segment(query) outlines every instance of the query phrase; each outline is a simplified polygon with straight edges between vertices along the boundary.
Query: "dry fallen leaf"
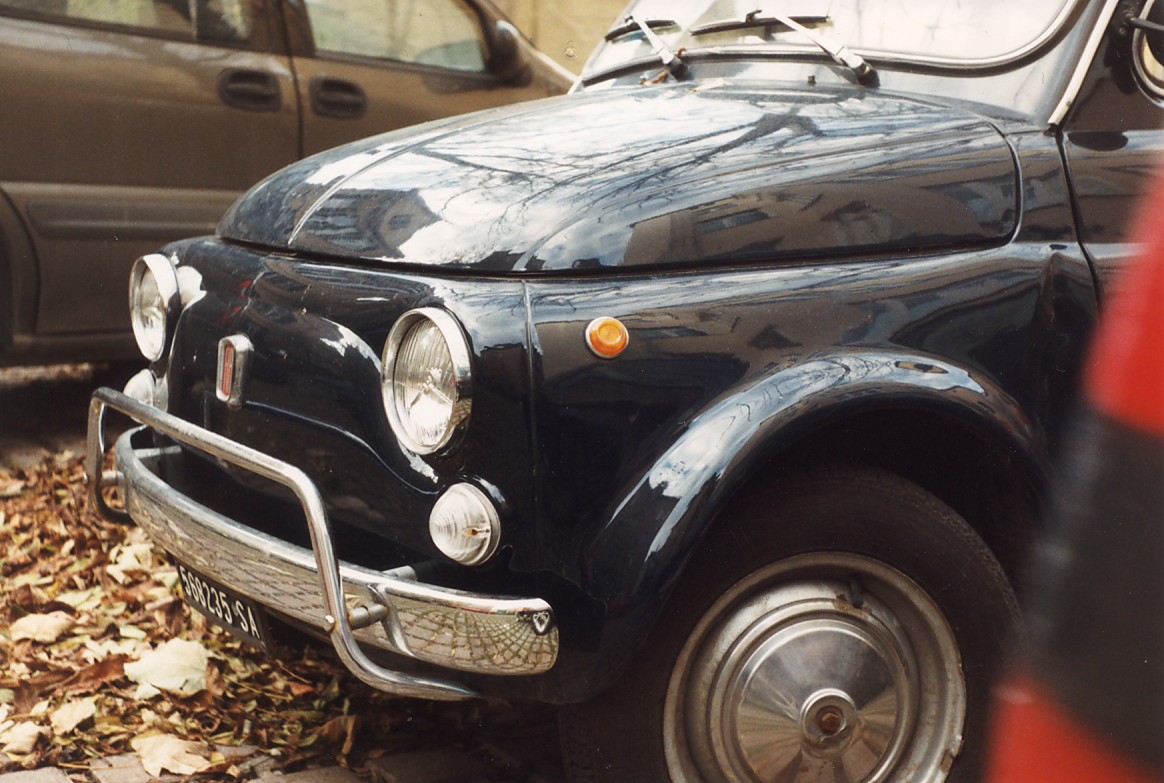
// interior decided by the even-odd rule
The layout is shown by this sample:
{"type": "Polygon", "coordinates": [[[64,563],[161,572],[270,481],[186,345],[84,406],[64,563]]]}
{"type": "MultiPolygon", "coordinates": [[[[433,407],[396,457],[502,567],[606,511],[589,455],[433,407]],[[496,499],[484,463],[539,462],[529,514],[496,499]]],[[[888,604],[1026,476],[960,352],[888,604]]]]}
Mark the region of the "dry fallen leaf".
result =
{"type": "Polygon", "coordinates": [[[189,775],[198,773],[210,767],[210,749],[198,743],[184,740],[176,736],[163,734],[136,738],[131,743],[131,747],[139,754],[142,765],[149,774],[156,777],[167,771],[181,775],[189,775]]]}
{"type": "Polygon", "coordinates": [[[69,701],[51,713],[50,718],[50,724],[54,733],[58,737],[70,733],[79,725],[96,714],[97,710],[96,697],[90,697],[84,699],[69,701]]]}
{"type": "Polygon", "coordinates": [[[59,684],[58,693],[63,696],[74,695],[93,692],[105,685],[120,679],[125,676],[124,670],[125,658],[121,656],[109,656],[93,664],[79,669],[67,679],[59,684]]]}
{"type": "Polygon", "coordinates": [[[0,476],[0,498],[11,498],[18,497],[23,493],[25,486],[25,482],[13,480],[4,476],[0,476]]]}
{"type": "Polygon", "coordinates": [[[152,556],[153,546],[147,542],[122,546],[117,551],[116,560],[106,567],[106,572],[120,584],[126,584],[129,580],[129,574],[147,572],[151,569],[153,561],[152,556]]]}
{"type": "Polygon", "coordinates": [[[320,731],[320,737],[333,746],[337,745],[341,748],[339,754],[342,758],[352,752],[355,740],[357,724],[356,716],[348,715],[334,718],[322,727],[320,731]]]}
{"type": "Polygon", "coordinates": [[[163,691],[180,696],[192,696],[207,688],[208,651],[199,643],[178,639],[170,639],[155,650],[144,653],[138,661],[125,664],[124,669],[126,675],[130,680],[139,684],[136,696],[138,700],[149,699],[163,691]]]}
{"type": "Polygon", "coordinates": [[[32,722],[21,722],[0,733],[0,752],[11,755],[24,755],[33,751],[41,735],[45,733],[45,729],[32,722]]]}
{"type": "Polygon", "coordinates": [[[75,622],[71,616],[62,611],[56,611],[46,614],[29,614],[12,623],[10,630],[13,641],[27,639],[44,643],[51,643],[57,641],[63,634],[74,626],[75,622]]]}

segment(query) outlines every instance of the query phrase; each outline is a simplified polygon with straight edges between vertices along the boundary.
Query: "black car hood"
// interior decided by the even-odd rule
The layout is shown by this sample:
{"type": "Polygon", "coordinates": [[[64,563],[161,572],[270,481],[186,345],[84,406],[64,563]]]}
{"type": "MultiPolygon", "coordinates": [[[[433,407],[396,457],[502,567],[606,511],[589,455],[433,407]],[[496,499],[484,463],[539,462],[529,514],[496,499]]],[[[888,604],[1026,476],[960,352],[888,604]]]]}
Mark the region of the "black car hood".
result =
{"type": "Polygon", "coordinates": [[[419,266],[492,272],[541,272],[618,267],[643,268],[974,246],[1006,241],[1017,225],[1017,174],[1010,149],[991,123],[959,110],[861,90],[739,88],[719,82],[603,91],[480,113],[376,137],[312,157],[276,173],[250,191],[225,216],[218,230],[224,238],[286,250],[419,266]]]}

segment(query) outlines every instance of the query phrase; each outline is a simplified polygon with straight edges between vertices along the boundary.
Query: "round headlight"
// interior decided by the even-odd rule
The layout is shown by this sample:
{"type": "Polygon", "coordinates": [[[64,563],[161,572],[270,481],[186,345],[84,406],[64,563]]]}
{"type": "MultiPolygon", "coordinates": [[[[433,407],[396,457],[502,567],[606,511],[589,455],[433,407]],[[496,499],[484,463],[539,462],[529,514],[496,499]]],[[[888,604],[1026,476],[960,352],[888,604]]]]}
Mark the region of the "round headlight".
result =
{"type": "Polygon", "coordinates": [[[464,565],[478,565],[488,560],[498,549],[501,534],[499,517],[493,504],[486,494],[471,484],[461,483],[452,486],[438,499],[430,514],[430,536],[440,551],[452,559],[464,565]]]}
{"type": "Polygon", "coordinates": [[[171,321],[179,305],[179,285],[175,267],[166,257],[159,254],[151,254],[135,260],[131,273],[129,299],[132,328],[139,348],[148,361],[156,361],[164,355],[167,345],[171,321]]]}
{"type": "Polygon", "coordinates": [[[445,446],[468,416],[471,408],[471,376],[468,344],[459,325],[449,313],[435,308],[422,308],[405,313],[393,326],[384,349],[382,376],[382,393],[385,410],[396,436],[407,449],[417,454],[430,454],[445,446]]]}

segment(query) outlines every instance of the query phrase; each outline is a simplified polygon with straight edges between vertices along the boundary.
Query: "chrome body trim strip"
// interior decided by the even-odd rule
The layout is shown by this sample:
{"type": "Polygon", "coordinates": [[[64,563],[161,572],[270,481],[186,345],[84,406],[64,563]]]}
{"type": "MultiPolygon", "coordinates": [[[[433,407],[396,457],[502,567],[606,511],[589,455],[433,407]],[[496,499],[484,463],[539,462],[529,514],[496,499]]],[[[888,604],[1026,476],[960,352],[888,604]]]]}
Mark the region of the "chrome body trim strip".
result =
{"type": "Polygon", "coordinates": [[[418,583],[410,568],[382,572],[338,561],[333,551],[327,515],[320,493],[309,477],[298,468],[103,387],[94,393],[90,406],[87,466],[91,494],[98,508],[106,508],[100,489],[115,480],[123,489],[129,514],[158,544],[195,569],[272,610],[326,632],[343,662],[362,682],[396,695],[445,700],[475,697],[475,691],[450,680],[415,676],[387,669],[368,658],[362,644],[458,670],[484,674],[518,675],[543,673],[553,666],[558,654],[559,636],[551,607],[541,599],[480,595],[418,583]],[[116,471],[102,475],[104,413],[110,407],[178,441],[286,486],[295,493],[305,513],[312,543],[311,551],[271,537],[219,514],[174,490],[154,472],[163,454],[156,449],[136,448],[132,442],[142,427],[121,435],[114,448],[116,471]]]}

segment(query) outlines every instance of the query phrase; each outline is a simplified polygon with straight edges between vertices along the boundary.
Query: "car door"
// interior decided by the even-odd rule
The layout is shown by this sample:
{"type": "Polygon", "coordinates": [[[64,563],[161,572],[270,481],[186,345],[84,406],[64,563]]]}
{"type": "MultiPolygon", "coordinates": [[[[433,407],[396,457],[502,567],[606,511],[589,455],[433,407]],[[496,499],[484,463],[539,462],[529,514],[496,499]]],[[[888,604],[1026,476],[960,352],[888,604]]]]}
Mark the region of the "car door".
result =
{"type": "Polygon", "coordinates": [[[450,115],[565,92],[571,77],[531,47],[495,10],[464,0],[287,0],[285,10],[293,26],[297,17],[304,36],[292,36],[295,68],[303,111],[303,154],[310,154],[362,137],[450,115]]]}
{"type": "Polygon", "coordinates": [[[129,324],[125,292],[131,261],[168,241],[213,230],[217,220],[238,194],[264,175],[296,159],[298,152],[298,112],[289,60],[277,48],[265,0],[0,0],[0,83],[5,105],[0,115],[0,188],[23,224],[30,252],[10,259],[35,265],[10,272],[20,290],[13,293],[17,333],[43,340],[82,334],[127,332],[129,324]]]}
{"type": "MultiPolygon", "coordinates": [[[[1090,66],[1077,99],[1061,131],[1061,142],[1069,173],[1080,239],[1095,271],[1102,292],[1136,251],[1136,246],[1128,239],[1137,207],[1151,185],[1158,161],[1164,158],[1164,63],[1149,45],[1150,39],[1144,32],[1133,27],[1112,25],[1090,66]]],[[[1150,0],[1142,5],[1141,14],[1163,17],[1164,0],[1150,0]]]]}

